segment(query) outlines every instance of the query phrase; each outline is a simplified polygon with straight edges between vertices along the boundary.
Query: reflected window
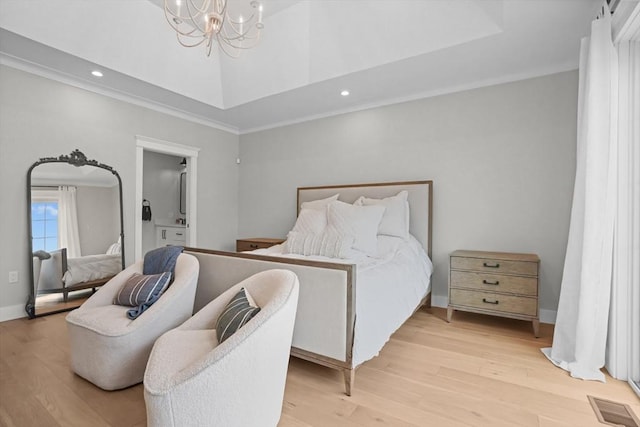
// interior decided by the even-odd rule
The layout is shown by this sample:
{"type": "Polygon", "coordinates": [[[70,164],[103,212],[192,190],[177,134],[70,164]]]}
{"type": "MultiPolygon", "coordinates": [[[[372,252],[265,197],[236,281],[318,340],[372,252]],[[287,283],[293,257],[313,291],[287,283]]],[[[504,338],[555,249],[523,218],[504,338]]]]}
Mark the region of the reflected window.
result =
{"type": "Polygon", "coordinates": [[[32,202],[32,224],[33,246],[33,251],[42,250],[49,252],[58,248],[58,202],[48,201],[43,202],[32,202]]]}
{"type": "Polygon", "coordinates": [[[32,243],[33,251],[43,250],[49,252],[59,248],[59,224],[58,220],[59,200],[57,189],[51,188],[41,188],[32,192],[31,205],[31,217],[32,243]]]}

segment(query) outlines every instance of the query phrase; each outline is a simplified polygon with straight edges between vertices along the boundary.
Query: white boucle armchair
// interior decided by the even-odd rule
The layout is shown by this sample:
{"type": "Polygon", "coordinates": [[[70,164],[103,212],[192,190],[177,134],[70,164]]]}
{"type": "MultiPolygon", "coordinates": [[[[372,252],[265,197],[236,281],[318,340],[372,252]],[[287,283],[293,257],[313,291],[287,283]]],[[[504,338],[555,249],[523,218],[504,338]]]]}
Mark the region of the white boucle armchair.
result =
{"type": "Polygon", "coordinates": [[[167,331],[180,325],[192,315],[199,272],[199,262],[194,256],[187,254],[180,254],[176,261],[174,281],[159,299],[150,307],[134,320],[129,319],[125,313],[132,307],[113,305],[113,298],[132,273],[142,273],[143,267],[142,260],[125,269],[104,285],[79,308],[71,312],[66,318],[70,340],[72,371],[106,391],[120,389],[142,382],[147,361],[154,343],[158,337],[167,331]]]}
{"type": "Polygon", "coordinates": [[[204,307],[180,327],[166,333],[156,341],[148,362],[144,380],[144,394],[147,411],[147,426],[154,427],[222,426],[227,427],[275,427],[280,419],[299,290],[298,278],[293,272],[285,270],[269,270],[254,275],[235,285],[204,307]],[[254,317],[220,345],[216,337],[215,323],[227,303],[243,286],[261,309],[254,317]]]}

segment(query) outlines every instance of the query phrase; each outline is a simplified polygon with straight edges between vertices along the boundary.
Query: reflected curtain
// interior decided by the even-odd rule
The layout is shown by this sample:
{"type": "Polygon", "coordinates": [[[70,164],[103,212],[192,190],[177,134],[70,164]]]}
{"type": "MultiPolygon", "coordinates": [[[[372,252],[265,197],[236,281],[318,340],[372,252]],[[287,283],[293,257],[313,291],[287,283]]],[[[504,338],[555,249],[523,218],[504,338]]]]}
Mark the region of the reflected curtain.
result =
{"type": "Polygon", "coordinates": [[[77,215],[76,188],[71,186],[58,186],[58,193],[59,200],[58,211],[58,223],[59,245],[62,248],[67,248],[67,255],[70,259],[82,256],[81,253],[77,215]]]}

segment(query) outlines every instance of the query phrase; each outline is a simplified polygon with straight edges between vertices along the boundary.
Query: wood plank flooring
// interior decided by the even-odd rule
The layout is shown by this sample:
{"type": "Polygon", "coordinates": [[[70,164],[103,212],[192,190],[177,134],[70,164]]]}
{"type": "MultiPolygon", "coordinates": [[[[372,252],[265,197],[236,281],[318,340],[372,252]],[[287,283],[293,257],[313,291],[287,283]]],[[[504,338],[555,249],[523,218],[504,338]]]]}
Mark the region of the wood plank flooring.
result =
{"type": "MultiPolygon", "coordinates": [[[[551,345],[552,325],[541,325],[541,338],[534,339],[529,322],[456,312],[452,324],[446,323],[445,309],[420,310],[398,330],[377,357],[361,366],[357,371],[352,397],[344,396],[342,373],[295,358],[290,362],[280,427],[341,426],[520,426],[543,427],[600,426],[587,399],[589,395],[629,404],[636,414],[640,414],[640,402],[627,384],[607,376],[607,384],[575,380],[548,362],[539,349],[551,345]]],[[[97,426],[140,427],[146,424],[142,384],[117,392],[103,391],[70,372],[68,338],[63,313],[33,320],[21,319],[0,323],[0,426],[97,426]]]]}

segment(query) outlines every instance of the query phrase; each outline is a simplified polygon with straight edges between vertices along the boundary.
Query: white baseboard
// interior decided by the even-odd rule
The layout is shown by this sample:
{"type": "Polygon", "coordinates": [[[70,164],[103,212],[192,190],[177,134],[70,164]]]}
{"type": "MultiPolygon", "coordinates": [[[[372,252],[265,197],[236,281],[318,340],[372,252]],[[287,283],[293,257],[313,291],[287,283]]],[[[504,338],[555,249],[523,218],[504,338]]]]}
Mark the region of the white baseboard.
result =
{"type": "MultiPolygon", "coordinates": [[[[539,312],[540,322],[543,323],[555,324],[557,312],[553,310],[540,309],[539,312]]],[[[446,308],[448,305],[448,296],[432,295],[432,301],[431,299],[432,306],[437,307],[446,308]]]]}
{"type": "Polygon", "coordinates": [[[557,313],[557,311],[553,310],[540,309],[539,312],[540,322],[542,323],[555,324],[557,313]]]}
{"type": "Polygon", "coordinates": [[[20,304],[18,305],[0,307],[0,322],[17,319],[23,317],[27,317],[27,313],[26,313],[24,304],[20,304]]]}
{"type": "Polygon", "coordinates": [[[431,306],[445,308],[448,306],[448,297],[446,296],[432,295],[431,303],[433,305],[431,306]]]}

